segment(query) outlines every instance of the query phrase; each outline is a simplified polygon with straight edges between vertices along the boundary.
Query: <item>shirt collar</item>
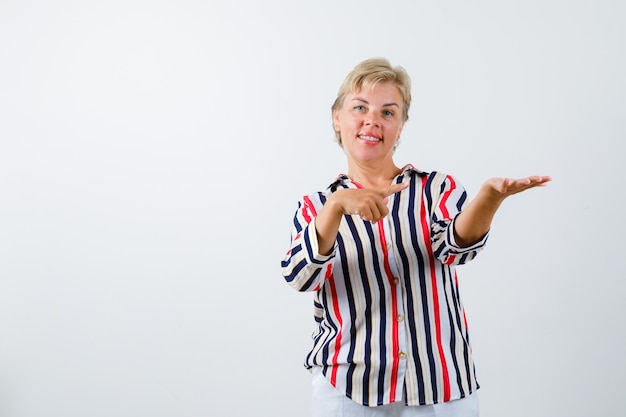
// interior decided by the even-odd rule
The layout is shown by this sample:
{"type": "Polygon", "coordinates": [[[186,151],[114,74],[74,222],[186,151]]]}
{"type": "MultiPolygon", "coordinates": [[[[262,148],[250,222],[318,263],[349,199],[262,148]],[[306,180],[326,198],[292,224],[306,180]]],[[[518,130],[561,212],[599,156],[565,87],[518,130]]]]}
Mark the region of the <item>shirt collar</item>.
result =
{"type": "MultiPolygon", "coordinates": [[[[411,164],[406,164],[402,169],[401,176],[408,175],[410,176],[411,172],[421,176],[428,175],[428,173],[424,171],[420,170],[416,168],[411,164]]],[[[346,174],[340,173],[335,179],[327,188],[334,191],[339,184],[351,182],[351,180],[346,174]]]]}

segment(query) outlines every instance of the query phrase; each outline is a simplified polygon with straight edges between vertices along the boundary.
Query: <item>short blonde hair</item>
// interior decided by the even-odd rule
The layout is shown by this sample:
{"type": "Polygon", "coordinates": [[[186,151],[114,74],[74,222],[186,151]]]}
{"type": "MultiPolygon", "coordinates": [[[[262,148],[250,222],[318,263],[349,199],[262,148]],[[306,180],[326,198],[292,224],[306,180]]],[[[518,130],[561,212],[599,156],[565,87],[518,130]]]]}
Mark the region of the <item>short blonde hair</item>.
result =
{"type": "MultiPolygon", "coordinates": [[[[387,82],[391,82],[397,87],[401,94],[403,99],[402,118],[403,122],[407,122],[411,99],[411,81],[409,75],[403,67],[399,66],[392,67],[388,60],[384,58],[374,58],[363,61],[356,66],[346,77],[338,91],[337,97],[333,104],[331,109],[333,114],[342,107],[346,96],[353,93],[361,91],[363,88],[373,86],[387,82]]],[[[340,147],[342,144],[340,132],[334,131],[340,147]]]]}

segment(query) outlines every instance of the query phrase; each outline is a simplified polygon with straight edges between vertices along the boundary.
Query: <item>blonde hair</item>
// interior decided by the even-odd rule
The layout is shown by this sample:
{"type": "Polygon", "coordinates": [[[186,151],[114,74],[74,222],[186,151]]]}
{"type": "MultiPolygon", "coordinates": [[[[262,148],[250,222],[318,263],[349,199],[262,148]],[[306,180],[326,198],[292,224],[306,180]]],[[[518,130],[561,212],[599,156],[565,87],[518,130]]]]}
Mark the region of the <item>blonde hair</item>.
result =
{"type": "MultiPolygon", "coordinates": [[[[411,101],[411,81],[409,75],[403,67],[399,66],[392,67],[388,60],[384,58],[371,58],[363,61],[354,67],[352,71],[348,74],[340,87],[338,91],[337,97],[331,108],[333,114],[342,107],[346,96],[353,93],[361,91],[364,88],[373,86],[387,82],[391,82],[397,87],[403,97],[402,119],[405,123],[408,119],[408,113],[411,101]]],[[[340,146],[342,146],[341,136],[339,131],[335,131],[336,138],[340,146]]]]}

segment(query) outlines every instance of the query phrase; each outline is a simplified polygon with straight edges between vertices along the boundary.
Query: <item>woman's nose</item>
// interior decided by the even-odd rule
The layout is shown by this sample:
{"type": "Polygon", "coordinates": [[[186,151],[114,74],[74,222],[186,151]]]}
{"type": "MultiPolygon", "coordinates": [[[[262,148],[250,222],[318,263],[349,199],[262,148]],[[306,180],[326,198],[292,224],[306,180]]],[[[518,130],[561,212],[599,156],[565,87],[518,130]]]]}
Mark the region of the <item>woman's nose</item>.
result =
{"type": "Polygon", "coordinates": [[[367,116],[366,114],[365,123],[367,125],[380,126],[380,119],[374,114],[368,114],[367,116]]]}

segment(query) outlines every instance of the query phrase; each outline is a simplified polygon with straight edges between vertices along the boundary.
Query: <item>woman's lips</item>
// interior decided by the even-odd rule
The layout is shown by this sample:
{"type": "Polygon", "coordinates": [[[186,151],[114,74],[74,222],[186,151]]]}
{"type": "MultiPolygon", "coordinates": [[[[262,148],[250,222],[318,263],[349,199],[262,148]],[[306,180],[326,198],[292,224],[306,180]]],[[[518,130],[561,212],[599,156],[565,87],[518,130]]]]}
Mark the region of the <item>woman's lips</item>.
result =
{"type": "Polygon", "coordinates": [[[362,140],[371,143],[376,143],[383,140],[381,139],[383,138],[374,137],[376,136],[366,135],[361,135],[357,136],[362,140]]]}

